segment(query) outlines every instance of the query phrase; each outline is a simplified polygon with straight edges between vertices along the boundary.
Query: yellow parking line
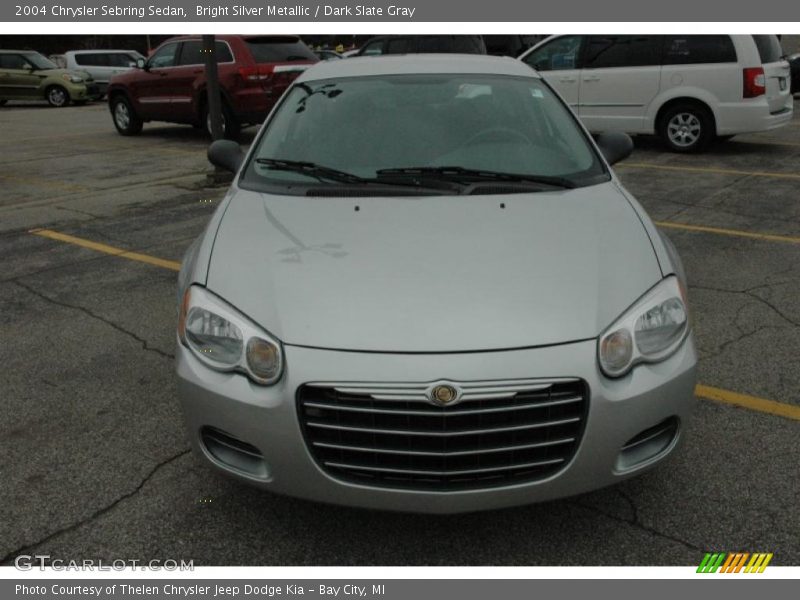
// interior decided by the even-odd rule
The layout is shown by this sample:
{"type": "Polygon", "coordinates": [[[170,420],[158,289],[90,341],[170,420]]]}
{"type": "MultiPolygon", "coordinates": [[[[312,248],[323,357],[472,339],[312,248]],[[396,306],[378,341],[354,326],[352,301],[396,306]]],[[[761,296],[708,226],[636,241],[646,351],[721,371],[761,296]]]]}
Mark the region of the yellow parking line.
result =
{"type": "Polygon", "coordinates": [[[180,263],[176,261],[167,260],[140,253],[127,251],[122,249],[46,229],[32,229],[29,233],[47,238],[72,244],[119,257],[141,262],[176,271],[180,271],[180,263]]]}
{"type": "Polygon", "coordinates": [[[736,143],[743,144],[768,145],[784,146],[795,147],[800,147],[800,143],[794,142],[787,142],[772,138],[752,138],[754,139],[742,140],[737,140],[736,143]]]}
{"type": "MultiPolygon", "coordinates": [[[[754,411],[770,414],[800,421],[800,406],[791,405],[704,385],[698,384],[695,389],[695,395],[701,398],[734,405],[754,411]]],[[[126,251],[122,249],[50,230],[44,229],[32,229],[29,233],[55,240],[65,242],[119,257],[137,261],[176,271],[180,270],[180,263],[143,254],[126,251]]]]}
{"type": "Polygon", "coordinates": [[[50,188],[68,191],[71,193],[82,193],[92,191],[91,188],[78,184],[56,180],[52,180],[37,178],[29,178],[10,175],[0,175],[0,180],[2,180],[19,183],[23,185],[30,185],[36,187],[41,187],[50,188]]]}
{"type": "Polygon", "coordinates": [[[731,236],[743,237],[767,241],[779,242],[795,244],[800,244],[800,237],[787,236],[752,232],[746,231],[712,227],[695,225],[663,221],[658,221],[654,223],[660,227],[700,232],[731,236]]]}
{"type": "Polygon", "coordinates": [[[745,171],[741,170],[706,167],[677,166],[671,165],[662,165],[651,163],[629,163],[625,162],[617,166],[621,167],[651,169],[681,172],[690,172],[720,174],[775,178],[781,179],[800,180],[800,174],[796,173],[783,173],[756,171],[745,171]]]}
{"type": "Polygon", "coordinates": [[[698,384],[695,389],[695,395],[701,398],[718,402],[734,405],[754,411],[770,414],[794,420],[800,421],[800,406],[783,403],[709,386],[698,384]]]}

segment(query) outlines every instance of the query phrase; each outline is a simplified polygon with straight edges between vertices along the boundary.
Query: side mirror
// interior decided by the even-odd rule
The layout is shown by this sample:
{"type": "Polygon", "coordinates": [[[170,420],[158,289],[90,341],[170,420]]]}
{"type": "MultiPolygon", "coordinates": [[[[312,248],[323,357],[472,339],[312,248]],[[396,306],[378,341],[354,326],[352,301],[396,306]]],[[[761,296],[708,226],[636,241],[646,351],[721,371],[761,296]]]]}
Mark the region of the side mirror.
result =
{"type": "Polygon", "coordinates": [[[611,166],[628,157],[632,152],[634,147],[633,142],[630,136],[624,133],[613,132],[599,134],[595,138],[596,143],[607,161],[611,166]]]}
{"type": "Polygon", "coordinates": [[[238,143],[231,140],[217,140],[209,146],[207,154],[209,162],[218,167],[235,174],[237,173],[243,161],[244,156],[238,143]]]}
{"type": "Polygon", "coordinates": [[[133,66],[140,69],[145,69],[146,67],[146,63],[145,59],[141,58],[138,58],[133,66]]]}

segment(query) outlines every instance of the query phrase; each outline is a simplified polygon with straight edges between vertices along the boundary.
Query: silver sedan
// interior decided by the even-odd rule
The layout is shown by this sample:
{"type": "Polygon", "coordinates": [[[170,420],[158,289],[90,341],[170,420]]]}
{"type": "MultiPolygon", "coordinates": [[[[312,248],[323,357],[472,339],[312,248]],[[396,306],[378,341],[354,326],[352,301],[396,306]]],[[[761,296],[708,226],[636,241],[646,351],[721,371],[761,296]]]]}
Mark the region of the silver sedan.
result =
{"type": "Polygon", "coordinates": [[[515,60],[481,56],[419,55],[321,62],[299,77],[281,99],[245,156],[235,142],[218,141],[209,148],[209,160],[237,174],[202,236],[188,250],[179,278],[177,376],[188,435],[199,456],[220,471],[270,491],[321,501],[381,509],[440,513],[482,510],[560,498],[615,483],[657,465],[678,447],[693,407],[696,364],[682,265],[674,249],[609,168],[633,149],[628,136],[608,133],[593,140],[564,103],[532,69],[515,60]]]}

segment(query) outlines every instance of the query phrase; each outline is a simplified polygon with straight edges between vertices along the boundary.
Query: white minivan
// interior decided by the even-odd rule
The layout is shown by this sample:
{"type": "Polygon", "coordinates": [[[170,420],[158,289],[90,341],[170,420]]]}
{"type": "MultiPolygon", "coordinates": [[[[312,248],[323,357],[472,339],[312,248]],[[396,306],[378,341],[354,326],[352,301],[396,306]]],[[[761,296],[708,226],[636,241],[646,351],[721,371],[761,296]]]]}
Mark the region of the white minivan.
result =
{"type": "Polygon", "coordinates": [[[558,35],[549,37],[521,55],[519,59],[536,69],[562,96],[592,133],[618,131],[633,134],[658,134],[673,151],[687,152],[700,150],[715,138],[728,139],[736,134],[762,131],[784,126],[791,121],[793,109],[789,67],[776,35],[558,35]]]}
{"type": "Polygon", "coordinates": [[[116,50],[96,49],[94,50],[79,50],[66,52],[63,56],[64,68],[86,71],[93,77],[99,88],[100,94],[105,94],[111,77],[117,74],[128,70],[136,66],[137,60],[146,58],[136,50],[116,50]]]}

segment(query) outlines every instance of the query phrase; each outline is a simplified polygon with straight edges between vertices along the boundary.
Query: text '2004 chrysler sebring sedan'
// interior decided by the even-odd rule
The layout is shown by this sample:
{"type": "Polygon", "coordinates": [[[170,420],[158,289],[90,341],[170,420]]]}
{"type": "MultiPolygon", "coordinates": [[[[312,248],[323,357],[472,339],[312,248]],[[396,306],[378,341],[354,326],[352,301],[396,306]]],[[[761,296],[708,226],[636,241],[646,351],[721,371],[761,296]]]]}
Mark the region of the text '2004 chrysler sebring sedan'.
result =
{"type": "Polygon", "coordinates": [[[693,406],[696,363],[681,263],[673,248],[608,167],[631,152],[631,140],[622,133],[591,138],[538,74],[520,62],[496,57],[416,55],[319,63],[298,78],[275,108],[245,158],[233,141],[218,141],[208,150],[211,161],[238,174],[201,237],[188,250],[179,278],[178,372],[181,403],[192,444],[202,457],[221,470],[269,490],[320,501],[383,509],[431,512],[471,511],[535,502],[591,490],[642,472],[675,450],[693,406]]]}

